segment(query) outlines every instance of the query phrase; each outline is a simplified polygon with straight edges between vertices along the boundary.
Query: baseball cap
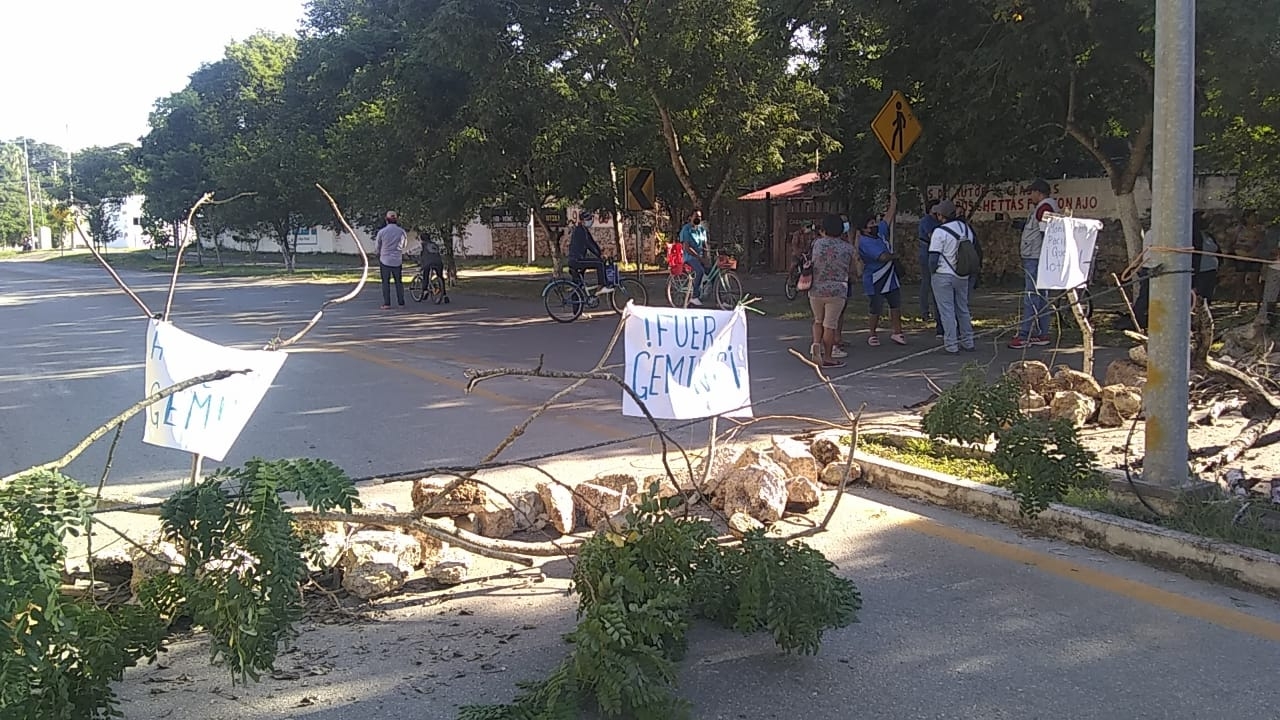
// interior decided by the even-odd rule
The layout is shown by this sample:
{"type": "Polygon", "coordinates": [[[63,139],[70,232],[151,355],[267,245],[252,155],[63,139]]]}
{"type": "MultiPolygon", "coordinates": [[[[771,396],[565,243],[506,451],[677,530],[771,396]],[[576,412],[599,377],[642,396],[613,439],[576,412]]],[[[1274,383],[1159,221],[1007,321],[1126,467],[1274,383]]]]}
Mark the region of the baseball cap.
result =
{"type": "Polygon", "coordinates": [[[933,207],[932,212],[947,218],[954,218],[956,214],[956,208],[954,204],[951,200],[944,199],[940,201],[933,207]]]}

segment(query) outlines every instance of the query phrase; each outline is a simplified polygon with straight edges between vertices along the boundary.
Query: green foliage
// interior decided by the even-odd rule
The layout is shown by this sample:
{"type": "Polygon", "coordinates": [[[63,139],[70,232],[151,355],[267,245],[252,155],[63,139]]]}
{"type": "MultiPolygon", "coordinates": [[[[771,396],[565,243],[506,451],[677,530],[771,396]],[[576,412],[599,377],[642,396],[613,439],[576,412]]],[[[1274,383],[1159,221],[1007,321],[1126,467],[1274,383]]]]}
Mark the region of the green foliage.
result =
{"type": "Polygon", "coordinates": [[[161,516],[163,537],[181,547],[185,562],[179,574],[162,573],[146,583],[143,599],[169,618],[187,613],[209,632],[213,664],[229,666],[234,680],[257,679],[262,672],[270,669],[282,642],[291,638],[293,625],[303,611],[297,585],[305,574],[302,541],[296,537],[280,493],[297,492],[317,511],[341,508],[349,512],[357,502],[355,489],[341,469],[329,462],[306,459],[267,461],[255,458],[241,468],[221,470],[193,487],[181,490],[164,503],[161,516]]]}
{"type": "Polygon", "coordinates": [[[1019,407],[1020,389],[1017,382],[1005,376],[993,384],[986,384],[984,369],[971,363],[963,368],[959,382],[944,391],[922,420],[922,428],[931,438],[942,438],[968,443],[983,443],[1022,416],[1019,407]]]}
{"type": "Polygon", "coordinates": [[[1011,489],[1018,498],[1022,512],[1028,515],[1035,515],[1047,508],[1050,503],[1061,501],[1071,489],[1096,486],[1099,481],[1095,469],[1097,457],[1080,443],[1076,429],[1069,421],[1038,418],[1022,418],[1000,433],[997,449],[993,456],[994,465],[1009,477],[1012,483],[1011,489]]]}
{"type": "Polygon", "coordinates": [[[583,701],[592,700],[606,716],[659,720],[688,717],[688,705],[673,694],[677,662],[686,651],[686,633],[693,618],[702,617],[744,632],[769,631],[783,652],[816,653],[824,631],[853,623],[862,601],[853,583],[834,574],[834,566],[815,550],[797,542],[785,543],[754,532],[737,548],[717,545],[713,527],[706,520],[678,517],[670,512],[680,501],[649,496],[628,515],[625,528],[600,532],[583,546],[574,574],[574,586],[579,595],[579,626],[565,638],[574,646],[570,657],[545,680],[520,686],[524,691],[511,705],[465,706],[460,720],[556,720],[577,718],[583,701]]]}
{"type": "Polygon", "coordinates": [[[24,475],[0,490],[0,627],[0,708],[6,709],[2,717],[26,720],[78,720],[119,716],[110,683],[121,678],[124,669],[157,652],[165,626],[145,607],[100,608],[87,601],[64,597],[60,592],[66,549],[61,539],[66,535],[75,536],[87,530],[94,501],[79,483],[56,472],[45,471],[24,475]]]}
{"type": "Polygon", "coordinates": [[[278,493],[299,493],[315,510],[350,509],[357,503],[355,487],[340,469],[324,460],[253,460],[238,469],[224,469],[192,488],[183,489],[163,505],[162,533],[182,549],[185,562],[179,574],[164,573],[142,585],[139,605],[100,607],[91,600],[65,596],[60,592],[67,550],[63,538],[88,532],[95,501],[76,480],[48,471],[27,474],[0,488],[0,709],[3,720],[95,720],[119,715],[111,684],[141,659],[155,657],[167,632],[167,619],[185,613],[210,632],[214,662],[229,666],[235,679],[254,678],[271,666],[281,642],[289,637],[300,610],[298,583],[304,572],[300,542],[278,493]]]}

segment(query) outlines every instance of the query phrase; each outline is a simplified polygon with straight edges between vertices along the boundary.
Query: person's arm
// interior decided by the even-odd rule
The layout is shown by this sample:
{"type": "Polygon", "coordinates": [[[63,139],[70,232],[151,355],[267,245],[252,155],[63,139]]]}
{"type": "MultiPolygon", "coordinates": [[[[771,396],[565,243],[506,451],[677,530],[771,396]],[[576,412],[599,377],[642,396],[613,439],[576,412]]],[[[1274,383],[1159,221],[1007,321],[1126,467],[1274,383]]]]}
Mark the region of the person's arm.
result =
{"type": "Polygon", "coordinates": [[[896,195],[891,195],[888,204],[885,215],[884,222],[891,224],[895,223],[896,219],[897,203],[897,199],[896,195]]]}
{"type": "Polygon", "coordinates": [[[375,236],[375,240],[374,255],[380,257],[382,248],[383,234],[380,230],[375,236]]]}
{"type": "Polygon", "coordinates": [[[603,259],[603,253],[601,248],[598,243],[590,233],[587,233],[588,250],[594,254],[596,258],[603,259]]]}
{"type": "Polygon", "coordinates": [[[686,248],[690,248],[693,244],[692,239],[692,231],[689,224],[685,224],[681,229],[679,233],[679,240],[686,248]]]}
{"type": "Polygon", "coordinates": [[[1048,221],[1045,216],[1050,212],[1051,208],[1050,203],[1042,201],[1036,208],[1036,220],[1041,232],[1046,232],[1048,221]]]}
{"type": "Polygon", "coordinates": [[[937,272],[939,266],[941,261],[942,239],[939,235],[943,230],[939,229],[935,229],[931,236],[928,251],[928,261],[931,272],[937,272]]]}

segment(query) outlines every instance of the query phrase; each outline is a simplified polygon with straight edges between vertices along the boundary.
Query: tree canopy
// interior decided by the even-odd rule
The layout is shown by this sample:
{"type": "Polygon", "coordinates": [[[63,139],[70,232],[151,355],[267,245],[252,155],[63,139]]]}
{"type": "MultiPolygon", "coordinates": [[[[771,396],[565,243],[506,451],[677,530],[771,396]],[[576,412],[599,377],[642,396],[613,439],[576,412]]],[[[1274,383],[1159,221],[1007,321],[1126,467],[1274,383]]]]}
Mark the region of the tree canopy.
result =
{"type": "MultiPolygon", "coordinates": [[[[869,131],[871,117],[895,88],[906,93],[926,131],[897,172],[905,207],[928,186],[1065,176],[1105,176],[1117,197],[1132,254],[1141,228],[1132,190],[1150,171],[1155,0],[1071,0],[1053,4],[1017,0],[869,0],[858,4],[831,0],[507,0],[311,0],[299,36],[254,35],[193,72],[186,89],[158,100],[138,156],[148,215],[175,223],[202,193],[253,196],[208,211],[209,227],[271,234],[285,248],[296,226],[331,221],[313,185],[322,181],[366,225],[392,207],[422,229],[456,227],[488,205],[531,207],[577,203],[612,209],[617,197],[610,170],[634,164],[656,168],[660,196],[670,207],[714,210],[739,193],[819,166],[838,195],[851,204],[868,204],[887,189],[888,161],[869,131]]],[[[1240,204],[1269,203],[1279,182],[1280,25],[1238,19],[1280,17],[1280,0],[1201,0],[1197,30],[1198,165],[1202,171],[1236,173],[1240,204]]],[[[0,184],[0,234],[9,230],[9,184],[0,184]]],[[[0,172],[9,173],[10,160],[0,156],[0,172]]]]}

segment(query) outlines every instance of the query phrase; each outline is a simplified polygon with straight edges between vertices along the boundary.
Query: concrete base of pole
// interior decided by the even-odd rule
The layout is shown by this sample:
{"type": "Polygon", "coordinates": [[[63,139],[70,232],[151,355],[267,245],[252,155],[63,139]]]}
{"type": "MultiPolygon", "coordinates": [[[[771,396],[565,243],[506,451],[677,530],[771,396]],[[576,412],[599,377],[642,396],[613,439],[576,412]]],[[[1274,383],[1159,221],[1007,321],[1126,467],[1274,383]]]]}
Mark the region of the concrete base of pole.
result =
{"type": "Polygon", "coordinates": [[[1207,501],[1222,494],[1222,489],[1214,483],[1188,477],[1182,484],[1157,481],[1151,482],[1136,474],[1132,479],[1132,483],[1122,476],[1110,478],[1109,492],[1124,497],[1131,497],[1136,501],[1139,495],[1163,513],[1173,511],[1175,505],[1184,501],[1207,501]]]}

